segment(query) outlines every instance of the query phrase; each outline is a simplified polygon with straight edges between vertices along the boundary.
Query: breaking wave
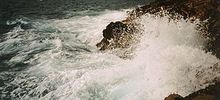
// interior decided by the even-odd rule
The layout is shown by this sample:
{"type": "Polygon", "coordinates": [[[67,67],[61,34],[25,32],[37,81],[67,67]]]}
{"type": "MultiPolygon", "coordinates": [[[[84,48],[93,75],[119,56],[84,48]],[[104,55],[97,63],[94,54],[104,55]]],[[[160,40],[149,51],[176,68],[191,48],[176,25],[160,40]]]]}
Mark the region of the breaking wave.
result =
{"type": "Polygon", "coordinates": [[[77,16],[67,19],[38,20],[30,22],[33,28],[29,29],[22,29],[20,25],[16,27],[10,32],[5,35],[5,39],[0,44],[0,55],[3,56],[13,55],[10,58],[2,60],[11,69],[6,71],[1,71],[0,78],[3,82],[0,90],[1,94],[1,98],[20,100],[46,100],[50,99],[59,100],[162,100],[171,93],[176,93],[185,96],[210,84],[215,80],[220,77],[219,68],[219,60],[211,53],[204,51],[207,39],[202,36],[198,30],[199,20],[193,23],[183,19],[176,21],[169,20],[169,17],[158,17],[150,15],[144,15],[135,21],[141,25],[141,33],[140,43],[135,44],[136,49],[133,51],[133,58],[129,59],[123,59],[115,55],[111,51],[105,52],[101,52],[94,46],[102,37],[102,31],[109,22],[113,21],[122,20],[127,16],[125,11],[104,11],[98,15],[92,16],[77,16]],[[22,70],[15,69],[20,65],[27,66],[22,70]]]}

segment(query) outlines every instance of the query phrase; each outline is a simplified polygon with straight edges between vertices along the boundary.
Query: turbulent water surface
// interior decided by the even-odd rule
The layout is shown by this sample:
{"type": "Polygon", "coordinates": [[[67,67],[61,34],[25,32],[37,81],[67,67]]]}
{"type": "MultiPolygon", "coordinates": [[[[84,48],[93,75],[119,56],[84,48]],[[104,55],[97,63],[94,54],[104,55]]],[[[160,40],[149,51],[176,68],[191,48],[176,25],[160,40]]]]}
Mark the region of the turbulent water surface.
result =
{"type": "Polygon", "coordinates": [[[114,52],[109,51],[101,52],[96,48],[95,44],[99,42],[102,37],[102,31],[110,21],[122,20],[127,16],[126,11],[136,6],[148,3],[150,1],[138,0],[73,0],[7,0],[1,2],[1,15],[0,24],[1,28],[0,41],[0,99],[3,100],[161,100],[171,93],[177,93],[185,96],[210,84],[217,78],[220,77],[219,70],[218,59],[210,53],[204,51],[207,40],[198,30],[198,26],[201,22],[197,21],[193,23],[189,21],[181,19],[177,21],[170,21],[168,17],[157,17],[147,14],[134,21],[139,24],[142,35],[137,44],[133,44],[135,48],[132,52],[133,57],[129,59],[123,59],[115,55],[114,52]]]}

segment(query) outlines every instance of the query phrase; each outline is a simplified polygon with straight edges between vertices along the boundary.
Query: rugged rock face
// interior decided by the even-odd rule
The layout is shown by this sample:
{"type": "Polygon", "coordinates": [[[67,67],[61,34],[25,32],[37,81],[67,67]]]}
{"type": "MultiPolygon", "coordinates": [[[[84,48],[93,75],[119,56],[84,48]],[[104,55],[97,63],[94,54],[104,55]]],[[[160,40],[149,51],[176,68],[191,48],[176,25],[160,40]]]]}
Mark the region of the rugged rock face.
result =
{"type": "Polygon", "coordinates": [[[106,29],[103,30],[103,38],[100,43],[99,42],[96,46],[100,48],[100,50],[110,49],[119,48],[126,48],[130,46],[134,40],[133,34],[137,32],[134,31],[138,31],[134,26],[136,25],[132,25],[135,23],[129,23],[128,21],[128,23],[124,21],[118,21],[116,22],[111,22],[111,23],[107,25],[106,29]]]}
{"type": "Polygon", "coordinates": [[[217,8],[219,5],[219,1],[217,0],[163,0],[156,0],[156,1],[150,4],[151,5],[146,5],[136,9],[135,11],[136,15],[140,16],[141,15],[145,13],[149,13],[154,14],[160,12],[162,10],[166,10],[169,14],[174,15],[177,13],[181,15],[185,18],[196,18],[201,20],[205,20],[211,17],[215,15],[213,14],[217,12],[217,8]]]}
{"type": "Polygon", "coordinates": [[[177,94],[172,94],[170,95],[163,100],[181,100],[185,99],[181,96],[177,94]]]}
{"type": "Polygon", "coordinates": [[[207,46],[207,51],[211,51],[214,54],[219,58],[220,58],[220,1],[218,0],[156,0],[156,1],[144,6],[138,8],[130,12],[129,16],[124,20],[110,23],[103,31],[103,37],[104,37],[101,42],[96,45],[100,48],[100,50],[119,48],[122,48],[129,47],[130,44],[132,44],[131,40],[135,40],[134,39],[132,34],[134,34],[138,31],[133,22],[133,20],[147,13],[159,15],[163,16],[162,11],[166,11],[170,18],[174,20],[183,17],[184,19],[188,19],[191,21],[195,21],[193,20],[198,19],[202,21],[207,20],[209,20],[208,21],[207,25],[203,28],[207,33],[207,37],[211,39],[210,40],[207,46]],[[176,16],[178,14],[181,16],[176,16]]]}
{"type": "Polygon", "coordinates": [[[172,94],[165,98],[164,100],[219,100],[220,98],[220,83],[216,83],[216,84],[208,86],[207,88],[200,90],[189,95],[185,97],[184,98],[177,94],[172,94]]]}
{"type": "Polygon", "coordinates": [[[123,45],[120,45],[118,41],[119,41],[119,38],[123,37],[121,36],[126,34],[126,33],[130,34],[132,33],[128,33],[128,25],[123,23],[119,21],[116,22],[112,22],[106,27],[107,28],[103,30],[103,37],[104,37],[101,42],[97,44],[97,47],[100,47],[100,50],[104,50],[108,48],[123,47],[123,45]],[[115,43],[111,45],[110,42],[110,41],[112,38],[114,42],[115,43]]]}
{"type": "MultiPolygon", "coordinates": [[[[156,0],[156,1],[149,4],[138,8],[132,11],[126,19],[122,21],[113,22],[108,25],[103,31],[103,38],[101,42],[96,45],[100,48],[100,50],[119,48],[124,48],[129,47],[129,45],[133,43],[130,41],[134,39],[132,34],[134,34],[138,31],[133,22],[133,20],[147,13],[159,15],[162,17],[164,15],[160,12],[164,11],[169,15],[172,20],[176,20],[177,19],[182,18],[186,19],[190,21],[195,21],[195,19],[199,19],[201,21],[207,20],[207,24],[203,26],[203,30],[207,33],[205,35],[210,39],[208,44],[206,47],[207,51],[211,51],[214,54],[219,58],[220,58],[220,0],[156,0]],[[181,16],[176,16],[177,14],[181,16]]],[[[206,88],[193,93],[185,97],[181,97],[180,95],[176,94],[172,94],[164,99],[167,100],[220,100],[220,83],[216,83],[215,85],[212,85],[206,88]]]]}

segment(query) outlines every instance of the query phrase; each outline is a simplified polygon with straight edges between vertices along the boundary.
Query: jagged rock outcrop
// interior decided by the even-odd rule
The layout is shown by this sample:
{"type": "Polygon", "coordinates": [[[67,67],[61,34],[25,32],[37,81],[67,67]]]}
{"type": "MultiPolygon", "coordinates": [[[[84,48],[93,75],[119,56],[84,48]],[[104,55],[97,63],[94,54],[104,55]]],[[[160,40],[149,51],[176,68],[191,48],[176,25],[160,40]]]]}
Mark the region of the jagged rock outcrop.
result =
{"type": "Polygon", "coordinates": [[[210,40],[206,47],[208,52],[209,51],[210,51],[218,57],[220,58],[220,1],[218,0],[156,0],[156,1],[144,6],[138,8],[130,12],[129,16],[124,20],[110,23],[103,31],[103,38],[101,42],[96,45],[100,48],[100,50],[119,48],[122,47],[122,48],[127,47],[133,42],[130,41],[134,38],[132,38],[133,34],[138,31],[133,22],[133,20],[147,13],[163,16],[162,12],[166,12],[170,17],[173,20],[181,18],[187,19],[191,21],[193,21],[196,19],[202,20],[200,21],[208,20],[208,22],[203,28],[203,32],[204,30],[206,35],[210,40]]]}
{"type": "Polygon", "coordinates": [[[204,89],[202,89],[189,95],[185,97],[184,98],[177,94],[172,94],[165,98],[164,100],[219,100],[220,98],[220,83],[216,83],[213,85],[211,85],[204,89]]]}
{"type": "Polygon", "coordinates": [[[107,28],[103,30],[103,38],[100,43],[99,42],[96,46],[100,48],[100,50],[110,49],[119,48],[126,48],[130,46],[134,40],[134,37],[132,35],[138,31],[135,27],[134,23],[131,23],[123,21],[115,21],[117,22],[112,22],[105,27],[107,28]]]}
{"type": "Polygon", "coordinates": [[[128,26],[125,24],[119,21],[116,22],[114,22],[116,23],[112,22],[106,27],[107,28],[103,30],[103,37],[104,37],[101,42],[97,44],[97,47],[100,47],[100,50],[105,50],[106,48],[110,48],[110,40],[113,39],[115,44],[113,45],[112,44],[112,49],[113,47],[114,46],[120,47],[118,46],[120,45],[118,41],[118,44],[116,44],[119,39],[119,38],[123,37],[121,36],[128,32],[128,26]]]}
{"type": "MultiPolygon", "coordinates": [[[[181,18],[194,22],[197,18],[201,21],[207,20],[207,23],[203,26],[202,27],[203,30],[201,30],[209,40],[208,45],[207,43],[206,49],[208,52],[210,51],[219,58],[220,58],[220,0],[156,0],[156,1],[144,6],[138,8],[130,12],[129,16],[124,20],[110,23],[103,31],[103,38],[101,42],[96,45],[100,48],[100,50],[119,48],[122,48],[129,47],[129,45],[133,43],[130,41],[134,39],[132,37],[138,30],[135,26],[137,25],[132,21],[139,17],[147,13],[158,15],[162,17],[164,12],[169,16],[170,16],[171,20],[175,20],[181,18]]],[[[217,83],[206,88],[193,93],[185,97],[181,97],[181,96],[177,94],[173,94],[165,98],[165,100],[220,100],[220,83],[215,82],[217,83]]]]}
{"type": "Polygon", "coordinates": [[[217,7],[219,6],[219,1],[217,0],[156,0],[156,1],[152,3],[149,5],[147,5],[140,7],[133,11],[135,13],[136,13],[135,15],[139,16],[143,14],[148,13],[154,14],[159,12],[163,10],[166,10],[171,16],[176,14],[180,14],[181,15],[186,19],[194,18],[202,20],[205,20],[213,16],[214,16],[217,11],[217,7]]]}
{"type": "Polygon", "coordinates": [[[170,95],[163,100],[181,100],[185,99],[181,96],[177,94],[172,94],[170,95]]]}

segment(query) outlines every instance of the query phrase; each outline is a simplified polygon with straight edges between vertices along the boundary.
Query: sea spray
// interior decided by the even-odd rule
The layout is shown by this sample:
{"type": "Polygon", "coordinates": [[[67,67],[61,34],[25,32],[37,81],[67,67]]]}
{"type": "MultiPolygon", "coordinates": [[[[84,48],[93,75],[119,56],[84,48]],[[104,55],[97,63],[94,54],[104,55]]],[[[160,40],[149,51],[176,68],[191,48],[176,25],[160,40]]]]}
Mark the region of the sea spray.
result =
{"type": "MultiPolygon", "coordinates": [[[[210,53],[205,52],[204,47],[206,43],[206,39],[202,37],[197,29],[197,22],[193,23],[189,21],[181,19],[177,21],[169,21],[169,17],[158,17],[150,15],[145,15],[136,20],[136,23],[141,24],[141,37],[138,44],[134,44],[136,48],[132,51],[134,56],[130,59],[123,59],[110,52],[100,52],[94,45],[101,39],[101,35],[102,30],[109,22],[122,19],[127,15],[123,12],[115,11],[108,11],[103,14],[98,16],[74,17],[70,19],[55,20],[51,20],[46,24],[58,30],[56,34],[52,33],[44,33],[36,36],[43,36],[47,35],[54,38],[46,39],[41,42],[50,44],[50,49],[33,55],[34,57],[25,61],[32,65],[32,66],[27,69],[20,72],[15,76],[14,80],[9,83],[5,88],[5,92],[10,90],[9,94],[4,93],[12,98],[25,100],[34,99],[46,100],[48,99],[71,100],[162,100],[171,93],[176,93],[185,96],[210,84],[220,75],[218,70],[214,70],[214,68],[219,68],[218,61],[220,60],[210,53]]],[[[30,36],[30,41],[40,41],[39,40],[30,36]]],[[[30,30],[27,36],[34,34],[36,33],[30,30]]],[[[15,58],[19,60],[19,55],[15,58]]],[[[38,45],[39,48],[44,46],[38,45]]]]}
{"type": "MultiPolygon", "coordinates": [[[[73,99],[86,100],[90,99],[129,100],[133,99],[136,100],[141,100],[145,99],[150,100],[160,100],[171,93],[178,93],[185,96],[210,84],[212,84],[215,79],[219,77],[219,73],[217,70],[213,71],[213,66],[218,67],[219,60],[214,56],[204,51],[204,47],[206,40],[197,29],[197,23],[192,23],[186,20],[170,21],[168,17],[158,17],[146,15],[137,20],[137,23],[142,24],[142,36],[134,53],[134,58],[125,60],[120,58],[114,57],[114,55],[106,53],[103,54],[95,53],[92,58],[96,55],[100,55],[94,59],[88,59],[89,63],[99,61],[93,66],[95,64],[90,64],[91,67],[83,67],[83,73],[81,69],[77,69],[78,74],[72,75],[78,77],[73,80],[69,80],[69,82],[57,88],[57,90],[49,93],[46,97],[50,98],[52,96],[61,99],[73,99]],[[107,64],[100,64],[103,62],[112,62],[107,64]]],[[[90,53],[85,57],[89,57],[90,53]]],[[[81,60],[80,63],[84,63],[81,60]]]]}

